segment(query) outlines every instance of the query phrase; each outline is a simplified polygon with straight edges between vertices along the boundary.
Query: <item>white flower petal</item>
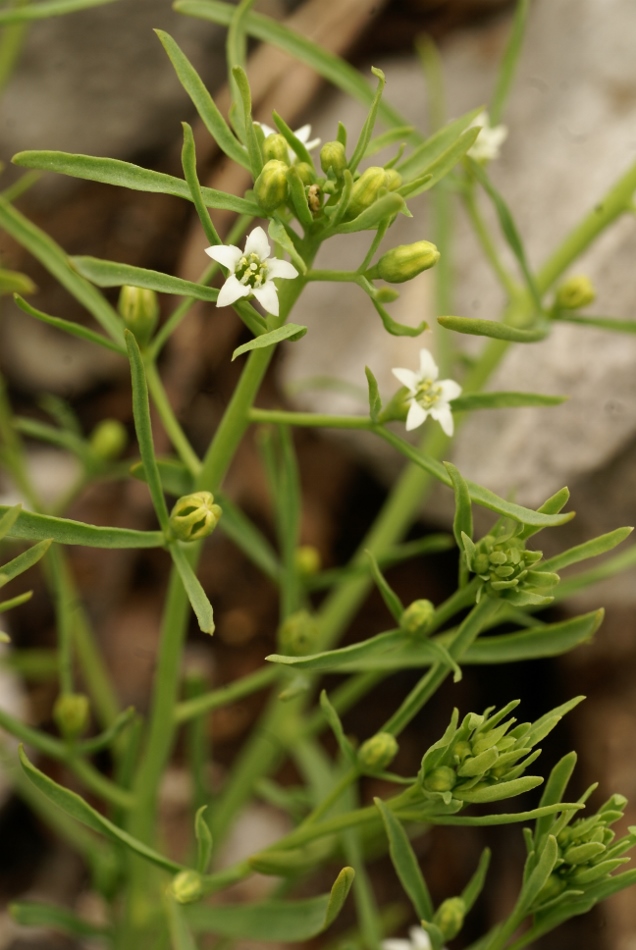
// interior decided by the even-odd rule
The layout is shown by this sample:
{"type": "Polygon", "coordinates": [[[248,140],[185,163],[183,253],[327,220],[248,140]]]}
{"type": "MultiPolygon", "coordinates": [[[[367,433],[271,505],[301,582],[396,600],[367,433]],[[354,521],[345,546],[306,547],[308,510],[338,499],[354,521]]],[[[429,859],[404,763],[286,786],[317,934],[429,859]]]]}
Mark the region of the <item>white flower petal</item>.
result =
{"type": "Polygon", "coordinates": [[[419,403],[414,400],[411,403],[406,420],[406,430],[411,431],[424,423],[428,415],[428,411],[423,408],[419,403]]]}
{"type": "Polygon", "coordinates": [[[410,942],[412,950],[432,950],[432,945],[428,934],[422,927],[414,926],[409,929],[410,942]]]}
{"type": "Polygon", "coordinates": [[[411,370],[404,368],[393,368],[392,371],[393,375],[399,380],[402,385],[407,387],[411,392],[415,392],[420,376],[411,370]]]}
{"type": "Polygon", "coordinates": [[[410,941],[403,939],[396,939],[391,939],[383,940],[381,944],[382,950],[413,950],[410,941]]]}
{"type": "Polygon", "coordinates": [[[454,422],[452,412],[449,405],[446,403],[441,403],[430,409],[430,414],[432,418],[439,422],[445,434],[450,437],[454,432],[454,422]]]}
{"type": "Polygon", "coordinates": [[[255,123],[260,125],[266,139],[269,135],[276,134],[276,130],[264,123],[255,123]]]}
{"type": "Polygon", "coordinates": [[[290,262],[277,258],[272,258],[268,260],[268,280],[272,278],[292,279],[298,276],[298,271],[290,262]]]}
{"type": "Polygon", "coordinates": [[[439,372],[437,365],[430,351],[426,349],[421,349],[419,354],[420,364],[420,379],[429,379],[433,381],[437,380],[439,372]]]}
{"type": "Polygon", "coordinates": [[[438,385],[441,391],[440,400],[444,400],[446,402],[450,402],[458,397],[462,391],[462,387],[455,381],[450,379],[439,381],[438,385]]]}
{"type": "Polygon", "coordinates": [[[222,307],[230,305],[240,298],[248,296],[251,292],[251,288],[244,285],[232,274],[228,277],[220,291],[217,301],[217,307],[222,307]]]}
{"type": "Polygon", "coordinates": [[[279,305],[277,288],[272,280],[267,280],[262,286],[251,290],[253,294],[266,311],[274,316],[278,316],[279,312],[279,305]]]}
{"type": "Polygon", "coordinates": [[[271,252],[271,248],[266,234],[262,227],[258,226],[251,231],[246,240],[245,245],[245,254],[248,255],[252,253],[256,254],[262,263],[269,258],[271,252]]]}
{"type": "Polygon", "coordinates": [[[205,253],[214,260],[234,272],[235,268],[243,253],[238,247],[229,245],[218,245],[205,248],[205,253]]]}
{"type": "Polygon", "coordinates": [[[306,124],[294,131],[294,135],[301,143],[306,144],[308,140],[311,133],[311,124],[306,124]]]}

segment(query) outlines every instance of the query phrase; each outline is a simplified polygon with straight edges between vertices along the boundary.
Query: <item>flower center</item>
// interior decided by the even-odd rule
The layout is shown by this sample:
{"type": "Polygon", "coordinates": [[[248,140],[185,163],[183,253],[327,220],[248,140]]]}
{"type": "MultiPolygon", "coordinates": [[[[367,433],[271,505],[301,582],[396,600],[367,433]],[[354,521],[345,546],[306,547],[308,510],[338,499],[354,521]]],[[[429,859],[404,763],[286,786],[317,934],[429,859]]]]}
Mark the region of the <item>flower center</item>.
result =
{"type": "Polygon", "coordinates": [[[417,384],[414,394],[414,399],[426,410],[430,409],[438,401],[442,391],[441,386],[435,384],[434,380],[428,379],[422,379],[417,384]]]}
{"type": "Polygon", "coordinates": [[[241,284],[255,288],[262,286],[265,282],[267,278],[268,268],[267,263],[261,260],[257,254],[252,252],[241,257],[235,269],[235,275],[241,284]]]}

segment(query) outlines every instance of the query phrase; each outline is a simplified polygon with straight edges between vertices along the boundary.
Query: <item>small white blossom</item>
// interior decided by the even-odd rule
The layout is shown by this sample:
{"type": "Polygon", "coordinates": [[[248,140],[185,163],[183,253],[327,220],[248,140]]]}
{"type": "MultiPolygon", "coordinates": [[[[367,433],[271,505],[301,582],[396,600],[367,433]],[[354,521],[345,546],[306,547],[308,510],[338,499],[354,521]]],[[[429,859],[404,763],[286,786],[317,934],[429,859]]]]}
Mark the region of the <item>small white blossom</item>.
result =
{"type": "Polygon", "coordinates": [[[382,950],[432,950],[432,945],[427,932],[420,927],[414,926],[409,929],[409,939],[389,939],[382,941],[381,946],[382,950]]]}
{"type": "Polygon", "coordinates": [[[266,234],[262,227],[255,227],[247,237],[244,250],[232,245],[216,245],[205,249],[206,254],[231,272],[219,292],[217,307],[226,307],[242,297],[254,296],[267,312],[275,316],[279,314],[278,290],[274,282],[275,278],[292,279],[298,276],[298,271],[291,263],[275,257],[270,257],[271,248],[266,234]]]}
{"type": "MultiPolygon", "coordinates": [[[[305,147],[309,152],[320,144],[321,139],[317,138],[310,140],[311,128],[311,124],[306,124],[293,132],[294,135],[305,147]]],[[[272,128],[264,123],[257,123],[261,128],[266,138],[270,135],[277,134],[277,130],[272,128]]],[[[296,153],[288,146],[289,158],[291,164],[297,160],[296,153]]]]}
{"type": "Polygon", "coordinates": [[[467,153],[470,157],[479,162],[486,162],[498,158],[501,146],[507,137],[508,133],[507,127],[503,125],[491,126],[488,111],[483,111],[475,117],[468,128],[479,127],[481,131],[467,153]]]}
{"type": "Polygon", "coordinates": [[[431,353],[425,349],[420,349],[420,372],[402,368],[392,368],[393,375],[409,390],[409,408],[406,420],[406,430],[410,431],[422,425],[429,415],[439,422],[445,434],[452,437],[454,429],[453,418],[449,403],[460,395],[461,389],[458,383],[451,379],[438,381],[439,371],[431,353]]]}

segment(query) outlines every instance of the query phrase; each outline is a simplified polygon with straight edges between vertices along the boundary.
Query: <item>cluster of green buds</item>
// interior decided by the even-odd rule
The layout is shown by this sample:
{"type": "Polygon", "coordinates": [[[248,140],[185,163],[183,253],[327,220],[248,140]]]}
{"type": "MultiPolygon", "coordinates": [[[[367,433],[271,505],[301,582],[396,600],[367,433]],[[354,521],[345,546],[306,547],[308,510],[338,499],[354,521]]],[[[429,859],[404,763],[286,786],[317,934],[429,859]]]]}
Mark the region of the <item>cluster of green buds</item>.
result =
{"type": "Polygon", "coordinates": [[[536,910],[559,897],[567,891],[574,891],[582,894],[590,887],[598,885],[620,866],[629,861],[623,854],[636,844],[636,827],[630,827],[628,835],[616,841],[611,825],[622,819],[627,800],[624,796],[615,793],[592,816],[571,821],[572,811],[560,821],[565,825],[556,835],[558,855],[553,869],[546,883],[538,895],[533,909],[536,910]]]}
{"type": "Polygon", "coordinates": [[[393,169],[386,169],[380,166],[370,166],[356,180],[353,185],[345,217],[350,220],[358,216],[384,195],[399,188],[402,183],[402,179],[399,173],[393,169]]]}
{"type": "Polygon", "coordinates": [[[540,784],[543,780],[537,776],[524,776],[524,772],[540,753],[541,749],[533,749],[556,725],[564,713],[577,703],[579,698],[553,710],[532,724],[526,723],[516,724],[516,718],[505,718],[520,702],[512,701],[496,713],[491,706],[481,715],[469,712],[460,723],[458,709],[454,710],[450,723],[442,738],[428,749],[423,758],[417,781],[425,797],[456,808],[465,803],[491,802],[518,795],[540,784]]]}
{"type": "Polygon", "coordinates": [[[469,570],[478,576],[482,582],[477,592],[477,603],[484,594],[491,597],[504,599],[516,606],[542,606],[550,603],[553,598],[540,592],[555,586],[560,581],[557,574],[539,569],[542,552],[527,550],[523,539],[514,531],[490,533],[475,544],[466,534],[462,533],[464,552],[469,570]]]}
{"type": "Polygon", "coordinates": [[[170,527],[174,536],[180,541],[191,542],[203,539],[213,532],[223,512],[220,506],[214,503],[214,496],[208,491],[199,491],[179,498],[175,504],[170,514],[170,527]]]}

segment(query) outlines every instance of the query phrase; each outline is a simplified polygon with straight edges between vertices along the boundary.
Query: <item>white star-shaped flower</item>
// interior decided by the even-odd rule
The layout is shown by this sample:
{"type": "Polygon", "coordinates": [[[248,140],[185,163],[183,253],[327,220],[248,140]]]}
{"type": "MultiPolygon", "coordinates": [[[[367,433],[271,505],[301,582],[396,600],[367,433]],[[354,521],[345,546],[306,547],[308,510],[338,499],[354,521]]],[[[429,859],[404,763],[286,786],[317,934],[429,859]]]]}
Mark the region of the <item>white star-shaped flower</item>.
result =
{"type": "Polygon", "coordinates": [[[449,403],[460,395],[462,389],[458,383],[450,379],[438,381],[439,370],[431,353],[425,349],[420,349],[420,372],[402,368],[392,368],[393,375],[409,390],[409,408],[406,420],[406,430],[410,431],[422,425],[429,415],[439,422],[445,434],[452,437],[454,429],[453,417],[449,403]]]}
{"type": "Polygon", "coordinates": [[[409,929],[409,939],[389,939],[382,941],[381,946],[382,950],[432,950],[432,945],[429,937],[425,930],[418,926],[414,926],[409,929]]]}
{"type": "Polygon", "coordinates": [[[479,127],[481,131],[467,153],[470,157],[479,162],[486,162],[498,158],[501,146],[507,137],[508,133],[507,127],[503,125],[491,126],[488,112],[484,110],[475,117],[468,128],[479,127]]]}
{"type": "Polygon", "coordinates": [[[219,292],[217,307],[225,307],[244,297],[254,296],[268,313],[278,317],[279,311],[278,291],[273,279],[292,279],[298,276],[298,271],[292,264],[284,260],[270,256],[271,248],[265,231],[260,226],[253,229],[247,237],[244,250],[232,245],[216,245],[205,249],[206,254],[231,272],[219,292]]]}
{"type": "MultiPolygon", "coordinates": [[[[311,124],[306,124],[293,132],[294,135],[305,147],[309,152],[320,144],[321,139],[317,138],[310,140],[309,137],[311,134],[311,124]]],[[[272,128],[264,123],[256,123],[259,124],[266,138],[270,135],[277,134],[277,130],[272,128]]],[[[290,163],[296,162],[297,158],[296,153],[288,146],[289,158],[290,163]]]]}

